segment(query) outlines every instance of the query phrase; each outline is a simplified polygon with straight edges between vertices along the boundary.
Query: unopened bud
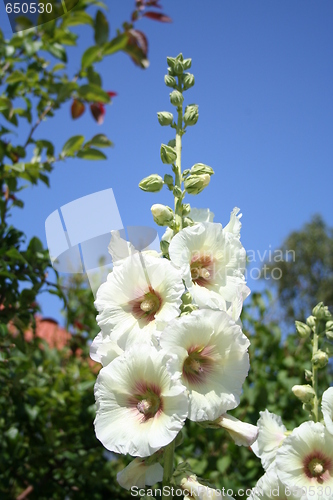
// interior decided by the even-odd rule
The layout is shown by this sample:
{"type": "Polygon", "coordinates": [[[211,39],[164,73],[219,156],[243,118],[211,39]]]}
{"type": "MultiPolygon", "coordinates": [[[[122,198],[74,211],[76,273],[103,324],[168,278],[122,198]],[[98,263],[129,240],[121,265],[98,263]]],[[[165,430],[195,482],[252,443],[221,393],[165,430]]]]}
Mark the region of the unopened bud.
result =
{"type": "Polygon", "coordinates": [[[177,90],[175,90],[171,92],[170,96],[170,100],[171,104],[177,107],[182,105],[184,98],[181,92],[177,90]]]}
{"type": "Polygon", "coordinates": [[[318,350],[314,355],[312,358],[312,362],[316,367],[321,368],[325,367],[327,364],[329,359],[327,353],[323,352],[325,351],[318,350]]]}
{"type": "Polygon", "coordinates": [[[214,170],[210,167],[206,165],[201,163],[196,163],[191,169],[191,174],[199,175],[202,174],[207,174],[212,175],[214,174],[214,170]]]}
{"type": "Polygon", "coordinates": [[[307,381],[311,381],[312,379],[312,372],[309,370],[305,369],[305,380],[307,381]]]}
{"type": "Polygon", "coordinates": [[[171,147],[164,144],[161,145],[160,153],[161,159],[164,164],[171,164],[175,162],[177,158],[177,155],[174,149],[171,147]]]}
{"type": "Polygon", "coordinates": [[[309,316],[306,320],[306,324],[311,328],[313,328],[314,327],[316,323],[316,319],[313,315],[309,316]]]}
{"type": "Polygon", "coordinates": [[[173,70],[175,74],[179,76],[182,75],[184,70],[183,65],[181,61],[177,61],[174,65],[173,70]]]}
{"type": "Polygon", "coordinates": [[[315,395],[315,391],[314,390],[311,386],[307,384],[308,385],[296,385],[292,387],[292,391],[296,397],[300,399],[302,402],[307,403],[311,402],[315,395]]]}
{"type": "Polygon", "coordinates": [[[160,125],[165,126],[172,124],[173,120],[173,114],[169,112],[158,112],[157,114],[160,125]]]}
{"type": "Polygon", "coordinates": [[[167,206],[165,206],[161,204],[154,204],[151,208],[151,210],[154,220],[157,224],[161,226],[165,226],[169,224],[173,219],[174,218],[174,214],[171,208],[167,206]]]}
{"type": "Polygon", "coordinates": [[[179,186],[174,186],[173,190],[173,194],[175,198],[181,198],[182,196],[182,192],[181,188],[177,187],[179,186]]]}
{"type": "Polygon", "coordinates": [[[167,57],[167,63],[170,67],[172,70],[177,60],[176,58],[171,57],[167,57]]]}
{"type": "Polygon", "coordinates": [[[173,76],[169,75],[165,75],[164,79],[166,86],[173,88],[177,85],[176,79],[173,76]]]}
{"type": "Polygon", "coordinates": [[[183,78],[183,82],[184,90],[186,90],[192,87],[195,83],[195,79],[193,74],[187,73],[186,73],[183,78]]]}
{"type": "Polygon", "coordinates": [[[191,226],[190,227],[194,225],[194,221],[190,218],[188,217],[184,217],[183,220],[183,228],[187,227],[191,226]]]}
{"type": "Polygon", "coordinates": [[[170,243],[168,241],[162,240],[160,242],[160,247],[163,254],[163,255],[167,255],[169,252],[169,247],[170,243]]]}
{"type": "Polygon", "coordinates": [[[184,204],[182,210],[182,215],[185,216],[189,214],[191,210],[191,208],[190,204],[186,203],[188,204],[184,204]]]}
{"type": "Polygon", "coordinates": [[[209,174],[205,174],[201,175],[191,175],[186,178],[184,182],[184,187],[188,194],[194,194],[192,195],[199,194],[206,187],[207,187],[210,181],[210,177],[209,174]]]}
{"type": "Polygon", "coordinates": [[[164,183],[162,177],[157,174],[153,174],[141,180],[139,184],[140,189],[147,192],[159,192],[162,188],[164,183]]]}
{"type": "Polygon", "coordinates": [[[322,301],[313,308],[312,313],[317,319],[325,319],[326,313],[325,309],[326,309],[322,301]]]}
{"type": "Polygon", "coordinates": [[[311,334],[311,328],[307,325],[304,323],[299,321],[295,321],[295,324],[297,332],[300,336],[302,338],[308,338],[311,334]]]}
{"type": "Polygon", "coordinates": [[[185,292],[181,297],[182,302],[186,305],[186,304],[190,304],[192,301],[192,297],[190,293],[189,292],[185,292]]]}
{"type": "Polygon", "coordinates": [[[183,59],[183,64],[184,70],[190,69],[191,67],[192,59],[190,58],[186,58],[188,59],[183,59]]]}
{"type": "Polygon", "coordinates": [[[167,186],[169,189],[170,190],[174,189],[173,188],[173,177],[171,175],[167,174],[165,174],[164,178],[164,182],[167,186]]]}
{"type": "Polygon", "coordinates": [[[333,321],[331,320],[330,320],[326,322],[326,330],[329,331],[333,332],[333,321]]]}
{"type": "Polygon", "coordinates": [[[198,120],[199,115],[198,111],[198,107],[196,104],[192,104],[187,106],[186,107],[183,119],[186,126],[192,126],[196,124],[198,120]]]}
{"type": "Polygon", "coordinates": [[[185,305],[181,305],[180,308],[182,315],[189,314],[193,312],[193,311],[199,309],[193,304],[187,304],[185,305]]]}

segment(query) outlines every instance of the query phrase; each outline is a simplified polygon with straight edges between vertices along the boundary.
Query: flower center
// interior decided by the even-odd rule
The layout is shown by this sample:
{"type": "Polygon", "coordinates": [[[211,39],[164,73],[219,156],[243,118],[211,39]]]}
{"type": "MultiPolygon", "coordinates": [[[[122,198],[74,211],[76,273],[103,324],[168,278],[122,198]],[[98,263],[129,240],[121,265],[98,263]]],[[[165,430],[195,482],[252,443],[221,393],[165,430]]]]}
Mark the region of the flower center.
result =
{"type": "Polygon", "coordinates": [[[318,476],[322,475],[325,470],[323,461],[320,460],[316,458],[313,458],[309,463],[308,468],[310,472],[313,477],[318,477],[318,476]]]}
{"type": "Polygon", "coordinates": [[[199,255],[192,258],[190,266],[192,281],[201,286],[205,287],[209,284],[213,277],[213,268],[214,262],[211,256],[205,256],[199,255]]]}
{"type": "Polygon", "coordinates": [[[212,371],[214,363],[214,356],[211,347],[205,346],[206,347],[192,346],[188,351],[188,356],[185,360],[183,366],[183,375],[186,380],[190,383],[194,384],[203,383],[205,380],[207,375],[212,371]]]}
{"type": "Polygon", "coordinates": [[[154,417],[161,407],[161,400],[159,396],[154,392],[148,388],[145,393],[141,396],[139,401],[136,406],[139,412],[147,419],[154,417]]]}
{"type": "Polygon", "coordinates": [[[161,309],[162,303],[162,299],[158,293],[151,287],[149,287],[149,291],[142,296],[132,300],[129,304],[131,311],[135,318],[139,320],[143,320],[146,324],[155,319],[155,314],[161,309]]]}

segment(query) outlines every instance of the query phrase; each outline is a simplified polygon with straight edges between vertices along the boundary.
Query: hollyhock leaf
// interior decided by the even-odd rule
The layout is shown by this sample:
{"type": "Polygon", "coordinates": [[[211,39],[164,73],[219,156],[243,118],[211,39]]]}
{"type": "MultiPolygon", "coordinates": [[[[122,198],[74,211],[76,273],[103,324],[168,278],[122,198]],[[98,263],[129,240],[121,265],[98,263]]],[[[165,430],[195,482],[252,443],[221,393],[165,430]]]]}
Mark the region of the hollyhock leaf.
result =
{"type": "Polygon", "coordinates": [[[71,137],[69,140],[67,140],[62,149],[62,154],[65,156],[74,156],[74,155],[82,146],[84,142],[84,136],[79,135],[71,137]]]}
{"type": "Polygon", "coordinates": [[[81,62],[81,66],[83,69],[88,67],[92,65],[93,63],[101,60],[102,58],[102,54],[101,47],[97,46],[94,46],[90,47],[83,53],[81,62]]]}
{"type": "Polygon", "coordinates": [[[78,152],[77,157],[88,160],[103,160],[107,159],[107,156],[102,152],[96,149],[90,148],[86,149],[85,149],[78,152]]]}
{"type": "Polygon", "coordinates": [[[101,45],[105,44],[108,40],[109,34],[109,24],[105,16],[102,11],[98,10],[96,14],[95,23],[94,22],[95,33],[94,35],[95,41],[97,45],[101,45]]]}

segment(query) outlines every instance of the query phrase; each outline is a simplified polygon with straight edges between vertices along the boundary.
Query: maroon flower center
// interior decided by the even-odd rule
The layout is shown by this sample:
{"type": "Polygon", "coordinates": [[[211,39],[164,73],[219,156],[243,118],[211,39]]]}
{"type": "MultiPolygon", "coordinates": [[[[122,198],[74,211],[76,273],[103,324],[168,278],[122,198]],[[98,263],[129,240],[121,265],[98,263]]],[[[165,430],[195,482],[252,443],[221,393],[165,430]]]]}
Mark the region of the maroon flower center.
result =
{"type": "Polygon", "coordinates": [[[131,301],[129,304],[132,313],[137,320],[142,320],[146,323],[153,321],[157,312],[161,309],[162,303],[162,299],[160,295],[151,287],[149,287],[149,291],[143,295],[131,301]]]}
{"type": "Polygon", "coordinates": [[[308,478],[316,478],[319,483],[325,482],[325,480],[329,479],[333,471],[333,462],[331,458],[326,456],[322,451],[316,450],[307,456],[304,461],[304,472],[308,478]]]}
{"type": "Polygon", "coordinates": [[[200,254],[192,257],[190,266],[192,281],[197,284],[200,286],[207,287],[213,279],[214,273],[214,261],[211,255],[202,255],[200,254]]]}
{"type": "Polygon", "coordinates": [[[142,421],[146,421],[152,418],[163,410],[163,407],[160,388],[154,384],[148,384],[144,382],[141,382],[136,384],[134,391],[135,392],[129,399],[129,406],[136,410],[142,419],[142,421]]]}
{"type": "Polygon", "coordinates": [[[210,346],[193,346],[188,349],[188,355],[184,362],[183,367],[183,376],[189,383],[194,385],[206,382],[205,381],[207,376],[213,371],[214,361],[215,361],[213,352],[214,348],[210,346]]]}

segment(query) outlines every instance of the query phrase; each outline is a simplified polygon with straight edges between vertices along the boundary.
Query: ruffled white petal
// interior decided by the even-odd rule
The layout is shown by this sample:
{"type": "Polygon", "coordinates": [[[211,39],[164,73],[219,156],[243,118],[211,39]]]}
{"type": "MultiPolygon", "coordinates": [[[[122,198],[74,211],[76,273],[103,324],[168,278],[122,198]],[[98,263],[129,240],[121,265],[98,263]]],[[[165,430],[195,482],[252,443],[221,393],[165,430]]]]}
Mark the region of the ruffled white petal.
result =
{"type": "Polygon", "coordinates": [[[331,387],[328,389],[323,393],[321,406],[325,424],[328,431],[333,435],[333,387],[331,387]]]}
{"type": "Polygon", "coordinates": [[[162,481],[163,477],[163,467],[159,463],[155,463],[151,465],[146,465],[145,460],[146,459],[136,458],[124,469],[117,474],[117,480],[120,485],[125,489],[130,490],[132,486],[137,486],[138,488],[142,488],[147,485],[153,485],[158,482],[162,481]]]}
{"type": "Polygon", "coordinates": [[[188,406],[188,400],[186,389],[179,380],[171,378],[166,368],[168,358],[162,350],[158,352],[155,348],[143,345],[134,346],[115,359],[100,371],[95,386],[95,394],[97,406],[97,411],[94,424],[97,437],[108,450],[118,453],[129,454],[134,456],[147,457],[173,440],[181,429],[187,416],[188,406]],[[140,411],[136,403],[147,389],[159,394],[160,404],[158,411],[153,415],[146,417],[140,411]]]}
{"type": "Polygon", "coordinates": [[[123,349],[120,348],[117,343],[109,338],[104,339],[101,331],[95,338],[92,343],[90,347],[90,357],[95,361],[101,363],[104,367],[117,357],[123,353],[123,349]]]}
{"type": "Polygon", "coordinates": [[[277,474],[276,465],[274,461],[267,470],[265,474],[259,479],[256,485],[252,490],[250,497],[246,500],[272,500],[272,498],[279,500],[284,500],[288,499],[295,500],[299,499],[303,495],[297,488],[291,489],[286,487],[280,480],[277,474]]]}
{"type": "Polygon", "coordinates": [[[267,469],[276,457],[276,453],[281,443],[285,438],[286,427],[283,425],[281,417],[270,412],[266,409],[264,412],[260,412],[260,418],[257,423],[259,429],[259,433],[257,441],[253,443],[251,447],[256,456],[260,457],[264,469],[267,469]]]}
{"type": "Polygon", "coordinates": [[[202,222],[213,222],[214,217],[214,213],[209,210],[211,209],[208,208],[200,209],[193,207],[191,207],[191,212],[190,210],[189,216],[193,221],[197,223],[202,222]]]}
{"type": "Polygon", "coordinates": [[[198,310],[176,319],[167,326],[160,336],[160,344],[162,348],[178,356],[172,360],[169,368],[174,373],[181,374],[183,383],[189,390],[190,398],[189,419],[196,421],[214,420],[222,414],[238,405],[243,382],[248,374],[249,362],[247,349],[249,345],[249,341],[242,332],[240,327],[224,312],[207,310],[198,310]],[[184,373],[184,366],[191,359],[190,353],[196,350],[204,355],[202,366],[199,377],[188,377],[184,373]]]}

